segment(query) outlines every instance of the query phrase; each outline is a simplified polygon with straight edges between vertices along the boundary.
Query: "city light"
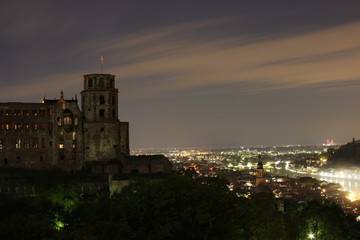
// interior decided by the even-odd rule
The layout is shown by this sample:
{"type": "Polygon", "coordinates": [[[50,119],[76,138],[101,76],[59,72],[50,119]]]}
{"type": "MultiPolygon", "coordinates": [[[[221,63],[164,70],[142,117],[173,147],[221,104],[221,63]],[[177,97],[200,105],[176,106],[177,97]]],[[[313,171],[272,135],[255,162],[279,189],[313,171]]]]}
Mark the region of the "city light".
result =
{"type": "Polygon", "coordinates": [[[360,197],[356,194],[353,192],[349,192],[349,194],[345,197],[348,199],[352,202],[359,200],[360,200],[360,197]]]}

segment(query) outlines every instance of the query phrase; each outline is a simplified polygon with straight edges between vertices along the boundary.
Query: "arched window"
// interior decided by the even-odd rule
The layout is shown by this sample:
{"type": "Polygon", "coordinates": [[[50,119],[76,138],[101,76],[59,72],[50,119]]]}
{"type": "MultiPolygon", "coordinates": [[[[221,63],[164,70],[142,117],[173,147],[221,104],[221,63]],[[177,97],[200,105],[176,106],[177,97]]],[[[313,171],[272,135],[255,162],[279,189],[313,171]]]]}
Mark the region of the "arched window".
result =
{"type": "Polygon", "coordinates": [[[74,125],[77,126],[78,126],[78,120],[77,116],[74,120],[74,125]]]}
{"type": "Polygon", "coordinates": [[[64,134],[65,133],[61,132],[59,134],[59,142],[62,143],[64,142],[64,134]]]}
{"type": "Polygon", "coordinates": [[[68,117],[64,117],[64,125],[72,125],[72,118],[67,116],[68,117]]]}
{"type": "Polygon", "coordinates": [[[57,120],[57,125],[60,126],[62,125],[62,122],[60,117],[58,117],[57,120]]]}

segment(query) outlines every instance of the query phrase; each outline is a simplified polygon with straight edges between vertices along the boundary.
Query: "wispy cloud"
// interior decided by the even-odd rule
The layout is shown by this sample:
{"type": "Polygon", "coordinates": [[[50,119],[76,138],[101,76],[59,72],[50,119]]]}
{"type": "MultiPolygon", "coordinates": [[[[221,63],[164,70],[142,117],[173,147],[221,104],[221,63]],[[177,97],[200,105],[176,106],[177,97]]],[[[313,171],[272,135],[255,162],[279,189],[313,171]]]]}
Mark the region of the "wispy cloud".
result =
{"type": "MultiPolygon", "coordinates": [[[[222,33],[222,25],[225,29],[230,22],[234,25],[235,18],[223,18],[184,23],[166,27],[144,30],[124,36],[98,39],[90,41],[63,54],[60,58],[79,58],[97,55],[101,51],[106,52],[106,72],[114,73],[117,78],[126,99],[149,98],[185,92],[196,89],[202,95],[202,87],[241,86],[240,92],[264,91],[276,89],[316,86],[321,90],[319,86],[326,85],[326,89],[336,88],[340,85],[345,87],[341,82],[360,80],[360,69],[357,64],[360,60],[360,22],[355,22],[330,28],[288,36],[263,38],[260,39],[256,36],[238,33],[233,36],[222,33]]],[[[58,86],[73,91],[75,87],[81,87],[81,73],[75,72],[56,74],[39,79],[31,80],[32,84],[26,86],[26,94],[38,94],[46,89],[51,92],[58,91],[58,86]]],[[[7,98],[14,87],[7,87],[0,90],[1,96],[7,98]]]]}

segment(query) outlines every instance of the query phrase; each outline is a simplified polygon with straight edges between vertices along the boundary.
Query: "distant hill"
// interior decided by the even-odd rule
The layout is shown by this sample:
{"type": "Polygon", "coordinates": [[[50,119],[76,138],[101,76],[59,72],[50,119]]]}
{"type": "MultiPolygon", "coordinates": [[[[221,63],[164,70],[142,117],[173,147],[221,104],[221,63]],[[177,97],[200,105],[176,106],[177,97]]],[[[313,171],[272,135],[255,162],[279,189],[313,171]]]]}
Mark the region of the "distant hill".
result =
{"type": "Polygon", "coordinates": [[[356,166],[360,166],[360,141],[357,141],[353,140],[353,141],[341,146],[340,148],[333,150],[335,149],[328,149],[329,155],[328,161],[328,165],[332,167],[343,167],[356,166]]]}

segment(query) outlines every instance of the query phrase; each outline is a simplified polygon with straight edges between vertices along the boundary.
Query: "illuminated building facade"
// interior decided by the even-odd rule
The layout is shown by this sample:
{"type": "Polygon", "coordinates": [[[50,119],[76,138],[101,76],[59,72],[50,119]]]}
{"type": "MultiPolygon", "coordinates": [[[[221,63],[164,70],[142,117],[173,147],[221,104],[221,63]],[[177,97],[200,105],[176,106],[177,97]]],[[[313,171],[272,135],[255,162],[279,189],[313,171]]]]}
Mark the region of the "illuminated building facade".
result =
{"type": "Polygon", "coordinates": [[[42,97],[42,103],[24,103],[12,102],[0,103],[0,166],[5,167],[31,168],[35,169],[52,168],[61,168],[69,171],[83,169],[90,166],[91,171],[103,172],[138,173],[165,172],[171,171],[171,165],[167,158],[160,156],[129,156],[129,122],[120,122],[118,116],[118,91],[115,87],[115,76],[108,74],[89,74],[84,76],[84,89],[81,93],[81,110],[79,107],[77,97],[70,100],[65,99],[62,90],[59,99],[49,100],[42,97]]]}
{"type": "Polygon", "coordinates": [[[264,174],[265,172],[263,167],[263,163],[260,161],[259,161],[257,166],[256,173],[256,178],[255,187],[257,187],[263,184],[265,184],[265,179],[264,174]]]}

